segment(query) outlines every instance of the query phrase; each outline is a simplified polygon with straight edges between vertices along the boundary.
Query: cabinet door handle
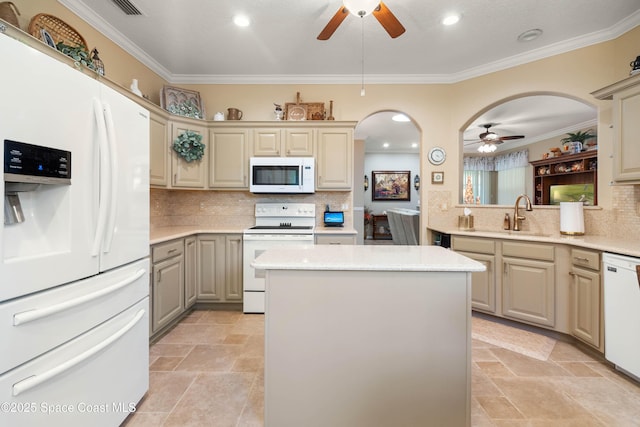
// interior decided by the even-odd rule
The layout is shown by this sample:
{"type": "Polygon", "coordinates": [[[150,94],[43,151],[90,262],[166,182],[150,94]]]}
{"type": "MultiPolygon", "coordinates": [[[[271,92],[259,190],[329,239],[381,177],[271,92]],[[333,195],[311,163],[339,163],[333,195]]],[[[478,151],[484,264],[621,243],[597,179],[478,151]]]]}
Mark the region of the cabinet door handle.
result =
{"type": "Polygon", "coordinates": [[[588,263],[589,261],[589,259],[584,257],[574,257],[574,260],[577,262],[584,263],[588,263]]]}
{"type": "Polygon", "coordinates": [[[503,274],[506,276],[508,274],[508,270],[507,265],[505,262],[503,265],[503,274]]]}
{"type": "Polygon", "coordinates": [[[171,254],[177,251],[177,249],[175,248],[171,249],[168,251],[168,254],[171,254]]]}

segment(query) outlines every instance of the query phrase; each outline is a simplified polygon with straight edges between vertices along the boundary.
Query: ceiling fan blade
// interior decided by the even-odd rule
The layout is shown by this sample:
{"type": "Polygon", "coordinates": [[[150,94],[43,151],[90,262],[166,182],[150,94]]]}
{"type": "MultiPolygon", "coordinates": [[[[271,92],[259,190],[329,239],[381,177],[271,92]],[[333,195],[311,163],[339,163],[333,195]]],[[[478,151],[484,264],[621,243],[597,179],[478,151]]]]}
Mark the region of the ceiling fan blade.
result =
{"type": "Polygon", "coordinates": [[[373,14],[383,27],[388,33],[392,38],[396,38],[404,33],[405,29],[400,22],[386,6],[381,0],[379,5],[373,12],[373,14]]]}
{"type": "Polygon", "coordinates": [[[331,37],[338,27],[347,16],[349,13],[346,7],[342,6],[336,13],[317,37],[318,40],[327,40],[331,37]]]}
{"type": "Polygon", "coordinates": [[[508,140],[510,140],[521,139],[525,137],[524,135],[515,135],[511,136],[505,136],[498,138],[503,141],[508,140]]]}

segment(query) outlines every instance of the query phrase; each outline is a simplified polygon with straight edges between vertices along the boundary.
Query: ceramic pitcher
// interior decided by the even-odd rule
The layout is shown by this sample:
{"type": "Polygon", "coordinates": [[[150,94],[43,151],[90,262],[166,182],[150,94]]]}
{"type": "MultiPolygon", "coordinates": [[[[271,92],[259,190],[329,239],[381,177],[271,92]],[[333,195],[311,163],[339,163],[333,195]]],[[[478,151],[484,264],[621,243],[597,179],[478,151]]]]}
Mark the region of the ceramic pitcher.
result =
{"type": "Polygon", "coordinates": [[[227,119],[230,120],[241,120],[244,113],[240,110],[235,108],[228,108],[228,112],[227,119]]]}

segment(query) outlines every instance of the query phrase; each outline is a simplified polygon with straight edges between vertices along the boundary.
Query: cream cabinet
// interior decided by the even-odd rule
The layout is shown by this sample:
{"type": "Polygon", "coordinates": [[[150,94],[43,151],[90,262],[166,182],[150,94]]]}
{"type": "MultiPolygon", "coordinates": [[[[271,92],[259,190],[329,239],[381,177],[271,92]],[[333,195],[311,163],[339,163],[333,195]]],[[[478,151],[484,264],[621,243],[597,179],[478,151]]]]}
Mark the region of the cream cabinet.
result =
{"type": "Polygon", "coordinates": [[[184,244],[183,239],[179,239],[156,245],[151,248],[152,268],[151,304],[152,316],[152,333],[157,333],[169,325],[183,313],[185,305],[184,277],[184,244]]]}
{"type": "Polygon", "coordinates": [[[502,313],[504,317],[512,318],[548,327],[555,327],[555,258],[553,245],[541,244],[519,241],[502,241],[502,313]]]}
{"type": "Polygon", "coordinates": [[[172,152],[172,172],[173,176],[171,184],[171,188],[205,189],[207,182],[208,159],[207,152],[209,148],[207,140],[208,136],[206,127],[202,125],[198,125],[191,122],[183,121],[179,121],[175,119],[170,120],[171,128],[171,138],[169,145],[172,152]],[[202,136],[202,142],[205,146],[204,156],[199,160],[188,162],[177,154],[172,148],[174,140],[187,131],[192,131],[202,136]]]}
{"type": "Polygon", "coordinates": [[[314,153],[314,129],[310,128],[293,128],[289,129],[273,128],[255,128],[252,130],[253,140],[253,148],[252,155],[258,157],[263,156],[278,157],[276,156],[299,157],[311,157],[314,153]]]}
{"type": "Polygon", "coordinates": [[[495,241],[491,239],[474,238],[470,237],[452,236],[452,249],[457,252],[481,263],[486,267],[485,271],[472,273],[472,282],[471,303],[473,309],[493,314],[496,314],[496,290],[497,286],[495,245],[495,241]]]}
{"type": "Polygon", "coordinates": [[[570,273],[572,278],[571,289],[571,331],[574,336],[588,344],[602,351],[604,342],[601,338],[602,322],[602,293],[600,269],[601,257],[599,252],[584,249],[572,248],[571,253],[572,268],[570,273]]]}
{"type": "Polygon", "coordinates": [[[316,190],[330,190],[347,191],[352,189],[353,171],[353,156],[354,148],[352,128],[339,128],[324,128],[318,129],[318,133],[316,153],[317,162],[316,169],[316,190]]]}
{"type": "Polygon", "coordinates": [[[331,234],[323,233],[319,233],[315,235],[315,244],[332,245],[356,245],[356,234],[337,233],[331,234]]]}
{"type": "Polygon", "coordinates": [[[242,286],[242,234],[204,234],[197,237],[198,257],[198,264],[196,276],[197,290],[197,300],[205,302],[242,302],[243,291],[242,286]]]}
{"type": "Polygon", "coordinates": [[[218,128],[211,128],[209,135],[210,148],[209,151],[209,188],[214,189],[248,189],[249,185],[248,178],[248,162],[249,130],[245,128],[232,127],[218,128]]]}
{"type": "Polygon", "coordinates": [[[166,117],[153,111],[150,111],[150,186],[168,187],[171,179],[171,148],[169,143],[170,133],[170,127],[166,117]]]}
{"type": "Polygon", "coordinates": [[[613,99],[613,126],[614,130],[613,161],[613,180],[623,184],[640,184],[640,146],[637,142],[640,131],[640,94],[640,74],[623,80],[592,93],[597,99],[613,99]]]}
{"type": "Polygon", "coordinates": [[[185,281],[184,287],[185,291],[185,309],[191,307],[195,304],[197,295],[196,288],[197,255],[196,236],[190,236],[184,239],[185,267],[184,281],[185,281]]]}

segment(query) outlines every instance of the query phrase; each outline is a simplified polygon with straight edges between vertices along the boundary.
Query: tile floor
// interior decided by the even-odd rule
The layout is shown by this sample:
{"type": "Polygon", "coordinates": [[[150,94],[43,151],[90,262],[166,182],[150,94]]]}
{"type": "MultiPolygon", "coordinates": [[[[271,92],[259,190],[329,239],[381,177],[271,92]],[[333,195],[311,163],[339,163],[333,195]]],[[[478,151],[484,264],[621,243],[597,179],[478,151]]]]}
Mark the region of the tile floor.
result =
{"type": "MultiPolygon", "coordinates": [[[[150,349],[150,390],[134,414],[125,421],[126,427],[149,426],[224,426],[243,427],[263,425],[263,316],[224,311],[194,311],[150,349]]],[[[611,369],[606,362],[585,353],[571,344],[557,341],[546,360],[538,360],[474,338],[473,343],[472,412],[472,426],[640,426],[640,385],[611,369]]]]}

